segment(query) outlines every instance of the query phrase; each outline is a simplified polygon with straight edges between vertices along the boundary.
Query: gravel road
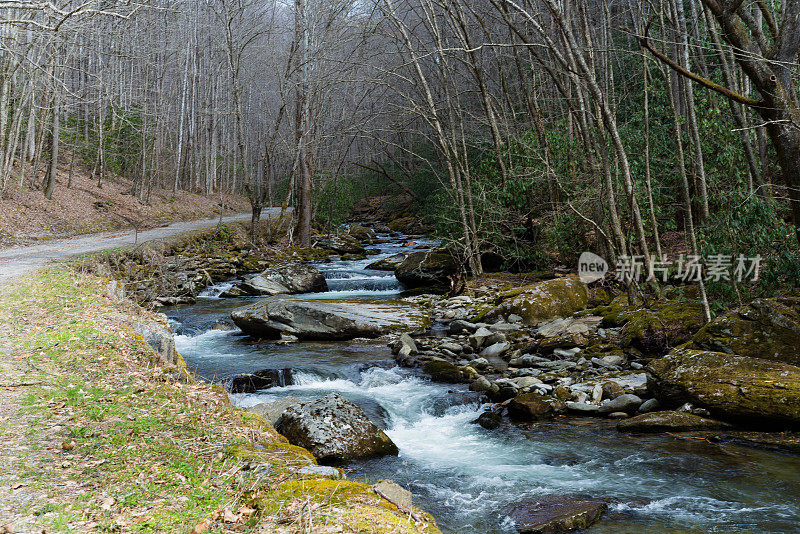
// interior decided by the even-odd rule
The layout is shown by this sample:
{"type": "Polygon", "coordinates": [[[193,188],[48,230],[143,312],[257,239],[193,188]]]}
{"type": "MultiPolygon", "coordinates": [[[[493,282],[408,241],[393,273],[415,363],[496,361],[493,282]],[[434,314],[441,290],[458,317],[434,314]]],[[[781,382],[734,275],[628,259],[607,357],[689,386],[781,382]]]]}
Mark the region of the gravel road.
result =
{"type": "MultiPolygon", "coordinates": [[[[135,245],[150,241],[167,238],[183,233],[214,226],[219,222],[219,217],[215,218],[175,223],[165,226],[139,232],[124,230],[92,234],[50,241],[38,245],[12,248],[0,252],[0,283],[4,282],[41,267],[50,262],[67,259],[71,256],[108,249],[135,245]]],[[[251,214],[242,214],[223,218],[224,223],[249,220],[251,214]]],[[[268,208],[261,213],[263,218],[271,217],[280,212],[280,208],[268,208]]]]}

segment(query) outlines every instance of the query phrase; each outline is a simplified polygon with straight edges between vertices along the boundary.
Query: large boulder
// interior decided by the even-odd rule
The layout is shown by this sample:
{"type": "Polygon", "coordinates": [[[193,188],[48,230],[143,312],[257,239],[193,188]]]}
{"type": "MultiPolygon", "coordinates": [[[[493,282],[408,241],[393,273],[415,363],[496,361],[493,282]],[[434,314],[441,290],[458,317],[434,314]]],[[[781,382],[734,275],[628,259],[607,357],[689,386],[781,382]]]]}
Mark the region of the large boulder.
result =
{"type": "Polygon", "coordinates": [[[338,464],[352,460],[399,454],[398,448],[388,436],[373,423],[359,407],[335,393],[313,400],[291,405],[282,414],[275,428],[288,439],[290,443],[305,448],[311,452],[321,464],[338,464]]]}
{"type": "Polygon", "coordinates": [[[525,534],[559,534],[574,530],[587,528],[598,520],[607,507],[606,501],[591,498],[579,495],[544,495],[507,506],[503,511],[514,523],[518,532],[525,534]]]}
{"type": "Polygon", "coordinates": [[[444,286],[449,286],[449,277],[458,272],[460,267],[455,255],[449,251],[442,249],[430,249],[432,250],[417,251],[410,254],[395,268],[395,277],[408,288],[444,286]]]}
{"type": "Polygon", "coordinates": [[[283,413],[290,406],[298,404],[302,402],[299,398],[292,396],[288,396],[269,403],[259,403],[248,408],[248,411],[252,412],[264,418],[266,421],[275,426],[283,413]]]}
{"type": "Polygon", "coordinates": [[[404,261],[407,255],[403,253],[399,253],[376,261],[367,265],[366,269],[386,271],[393,271],[397,269],[400,264],[404,261]]]}
{"type": "Polygon", "coordinates": [[[531,325],[559,317],[565,317],[584,309],[588,303],[588,293],[586,285],[581,282],[577,276],[572,275],[561,278],[554,279],[525,286],[500,294],[500,298],[504,299],[502,303],[487,312],[483,317],[488,320],[495,319],[501,317],[507,320],[509,316],[513,314],[522,317],[524,323],[531,325]]]}
{"type": "Polygon", "coordinates": [[[676,407],[687,402],[706,408],[715,416],[725,420],[763,425],[772,424],[800,424],[800,367],[761,359],[682,347],[673,350],[666,356],[651,362],[648,366],[648,387],[662,405],[668,408],[676,407]]]}
{"type": "Polygon", "coordinates": [[[758,299],[745,306],[715,318],[695,335],[693,341],[699,348],[743,356],[766,359],[800,366],[800,298],[780,298],[778,299],[758,299]]]}
{"type": "Polygon", "coordinates": [[[700,302],[682,301],[668,301],[654,305],[651,309],[644,309],[633,310],[628,314],[620,336],[620,344],[626,346],[633,346],[648,355],[660,356],[668,352],[669,348],[677,346],[691,340],[695,333],[702,328],[705,323],[702,308],[700,302]]]}
{"type": "Polygon", "coordinates": [[[277,296],[263,299],[256,303],[235,310],[230,314],[234,322],[244,333],[263,338],[279,338],[281,334],[292,335],[305,340],[343,340],[358,337],[376,337],[400,329],[415,329],[423,326],[426,318],[422,310],[410,304],[397,302],[342,302],[315,300],[303,300],[277,296]]]}
{"type": "Polygon", "coordinates": [[[704,430],[717,430],[731,428],[729,424],[719,421],[679,411],[658,411],[639,415],[617,422],[617,429],[622,432],[641,433],[678,432],[704,430]]]}
{"type": "Polygon", "coordinates": [[[348,235],[357,241],[361,243],[373,243],[376,239],[374,231],[359,224],[353,223],[355,224],[351,224],[348,230],[348,235]]]}

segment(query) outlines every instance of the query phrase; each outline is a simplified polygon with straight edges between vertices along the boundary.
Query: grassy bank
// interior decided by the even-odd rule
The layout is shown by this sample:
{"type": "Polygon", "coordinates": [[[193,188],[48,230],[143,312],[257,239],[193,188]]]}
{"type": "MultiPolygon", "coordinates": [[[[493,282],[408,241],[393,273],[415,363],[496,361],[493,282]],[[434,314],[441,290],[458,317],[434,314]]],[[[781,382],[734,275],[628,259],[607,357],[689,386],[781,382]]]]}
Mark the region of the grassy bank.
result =
{"type": "Polygon", "coordinates": [[[129,301],[119,301],[104,293],[107,281],[76,273],[64,266],[55,266],[0,289],[0,436],[5,448],[0,473],[0,524],[13,531],[102,532],[116,531],[171,532],[438,532],[431,517],[417,510],[413,518],[377,496],[366,485],[345,481],[304,481],[296,469],[315,462],[306,450],[291,446],[268,424],[254,415],[231,407],[224,390],[186,378],[175,381],[177,366],[165,366],[129,324],[153,317],[129,301]]]}

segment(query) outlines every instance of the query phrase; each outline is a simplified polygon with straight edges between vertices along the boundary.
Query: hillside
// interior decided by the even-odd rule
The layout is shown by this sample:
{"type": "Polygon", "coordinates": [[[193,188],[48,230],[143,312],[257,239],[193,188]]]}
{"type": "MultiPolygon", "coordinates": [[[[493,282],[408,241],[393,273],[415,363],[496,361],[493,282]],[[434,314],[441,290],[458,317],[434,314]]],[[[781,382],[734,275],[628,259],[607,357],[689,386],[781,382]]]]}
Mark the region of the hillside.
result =
{"type": "MultiPolygon", "coordinates": [[[[17,182],[10,184],[0,198],[0,248],[56,238],[133,227],[140,229],[156,227],[170,222],[190,220],[214,216],[219,213],[222,201],[226,214],[247,212],[250,204],[244,196],[228,195],[208,197],[183,191],[153,190],[149,204],[140,203],[131,193],[132,185],[130,181],[119,176],[109,174],[100,187],[87,169],[77,166],[73,170],[71,184],[69,188],[69,165],[65,164],[58,172],[57,181],[52,200],[47,200],[39,188],[31,188],[28,181],[21,187],[17,182]]],[[[68,162],[70,158],[65,156],[64,161],[68,162]]]]}

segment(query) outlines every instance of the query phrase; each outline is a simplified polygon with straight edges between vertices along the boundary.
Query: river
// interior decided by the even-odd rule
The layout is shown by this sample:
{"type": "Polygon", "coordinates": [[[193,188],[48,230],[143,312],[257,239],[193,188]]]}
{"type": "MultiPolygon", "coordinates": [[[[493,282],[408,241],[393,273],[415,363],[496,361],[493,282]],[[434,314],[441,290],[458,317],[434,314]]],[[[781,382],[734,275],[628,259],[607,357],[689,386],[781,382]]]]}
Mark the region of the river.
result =
{"type": "MultiPolygon", "coordinates": [[[[229,285],[223,284],[206,290],[195,305],[167,309],[176,329],[176,345],[190,367],[202,379],[218,381],[243,372],[289,367],[295,370],[296,385],[256,393],[231,395],[234,404],[243,408],[289,395],[307,399],[337,391],[362,407],[399,447],[401,455],[345,465],[348,478],[359,481],[389,478],[412,489],[416,504],[434,515],[444,533],[515,533],[513,526],[498,512],[504,505],[536,494],[581,494],[613,501],[604,519],[587,531],[592,533],[797,532],[800,526],[800,458],[794,455],[661,435],[635,437],[617,432],[611,422],[593,419],[572,419],[488,431],[473,422],[482,410],[477,398],[462,385],[433,384],[416,371],[397,367],[386,345],[375,341],[292,343],[256,342],[238,332],[211,329],[233,309],[253,299],[221,299],[217,295],[229,285]]],[[[406,236],[377,246],[382,253],[359,261],[336,261],[317,265],[329,281],[330,292],[302,296],[325,299],[398,298],[401,287],[391,272],[365,270],[365,265],[403,250],[403,242],[410,239],[427,247],[433,242],[406,236]]]]}

